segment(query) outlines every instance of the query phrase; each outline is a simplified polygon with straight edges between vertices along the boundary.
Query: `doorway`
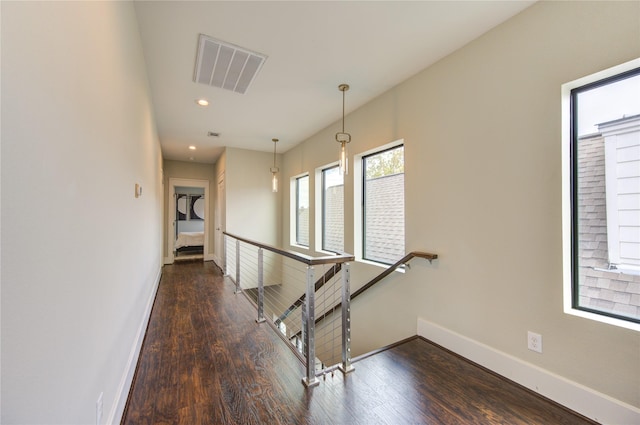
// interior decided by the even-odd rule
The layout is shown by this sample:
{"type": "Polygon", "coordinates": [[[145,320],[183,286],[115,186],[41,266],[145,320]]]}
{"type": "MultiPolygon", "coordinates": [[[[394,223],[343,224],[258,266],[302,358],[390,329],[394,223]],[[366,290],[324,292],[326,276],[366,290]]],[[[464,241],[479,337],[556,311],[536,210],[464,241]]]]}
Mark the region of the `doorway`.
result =
{"type": "Polygon", "coordinates": [[[167,259],[166,263],[171,264],[177,259],[199,259],[206,260],[209,249],[209,205],[210,201],[209,194],[209,180],[204,180],[169,178],[167,237],[167,259]]]}

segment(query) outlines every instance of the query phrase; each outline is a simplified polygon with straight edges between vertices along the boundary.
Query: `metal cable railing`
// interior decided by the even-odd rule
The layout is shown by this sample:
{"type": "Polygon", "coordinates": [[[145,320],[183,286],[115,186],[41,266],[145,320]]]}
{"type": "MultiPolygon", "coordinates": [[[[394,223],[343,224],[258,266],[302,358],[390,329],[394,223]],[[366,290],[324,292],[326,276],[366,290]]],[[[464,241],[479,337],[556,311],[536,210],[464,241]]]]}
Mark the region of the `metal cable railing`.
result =
{"type": "Polygon", "coordinates": [[[225,232],[225,273],[235,284],[237,293],[242,292],[257,305],[257,321],[270,323],[306,364],[306,375],[303,379],[304,385],[311,386],[319,383],[318,376],[339,368],[346,373],[352,371],[350,347],[350,315],[349,262],[355,258],[350,255],[340,255],[321,257],[312,257],[242,238],[225,232]],[[338,304],[342,305],[341,309],[334,308],[338,304]]]}
{"type": "MultiPolygon", "coordinates": [[[[354,299],[371,287],[382,280],[400,267],[405,267],[410,268],[409,263],[413,258],[422,258],[428,260],[431,264],[433,260],[438,259],[438,255],[435,254],[417,251],[414,251],[407,254],[401,259],[387,268],[351,294],[350,301],[354,299]]],[[[326,317],[336,314],[342,309],[342,302],[338,300],[331,309],[326,309],[322,316],[316,318],[316,325],[326,317]]]]}
{"type": "Polygon", "coordinates": [[[345,373],[352,371],[350,345],[350,302],[355,298],[400,267],[409,267],[409,262],[416,257],[432,261],[438,258],[437,254],[421,252],[410,252],[351,294],[349,261],[353,261],[354,257],[349,255],[315,257],[284,250],[229,234],[225,232],[225,272],[236,284],[236,293],[242,292],[257,305],[258,322],[268,321],[305,363],[307,372],[302,381],[308,386],[318,384],[317,377],[339,368],[345,373]]]}

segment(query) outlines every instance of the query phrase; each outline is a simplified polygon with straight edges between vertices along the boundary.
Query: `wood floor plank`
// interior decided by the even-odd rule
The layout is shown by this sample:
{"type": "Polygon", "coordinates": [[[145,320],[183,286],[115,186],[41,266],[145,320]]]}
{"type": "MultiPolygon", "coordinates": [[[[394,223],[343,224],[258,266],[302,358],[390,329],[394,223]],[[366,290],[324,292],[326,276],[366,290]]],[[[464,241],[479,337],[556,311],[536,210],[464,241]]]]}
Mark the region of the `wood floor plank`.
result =
{"type": "Polygon", "coordinates": [[[299,360],[267,324],[257,324],[255,307],[241,294],[234,294],[234,288],[211,262],[182,262],[164,267],[163,273],[122,423],[126,425],[163,424],[350,424],[390,424],[587,424],[592,423],[423,339],[415,338],[357,362],[355,371],[345,376],[338,372],[320,378],[321,385],[307,389],[300,383],[305,371],[299,360]]]}

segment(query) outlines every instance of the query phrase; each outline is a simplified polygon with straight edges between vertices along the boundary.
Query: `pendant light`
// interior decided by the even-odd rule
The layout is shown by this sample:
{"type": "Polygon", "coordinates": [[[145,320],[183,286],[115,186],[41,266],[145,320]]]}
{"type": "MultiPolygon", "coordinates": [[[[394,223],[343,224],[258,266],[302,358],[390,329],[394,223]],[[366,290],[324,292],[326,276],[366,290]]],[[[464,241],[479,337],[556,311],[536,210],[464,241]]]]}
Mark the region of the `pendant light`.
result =
{"type": "Polygon", "coordinates": [[[270,170],[272,174],[272,192],[278,192],[278,180],[277,173],[279,172],[279,168],[276,165],[276,149],[277,143],[280,139],[275,138],[271,140],[274,144],[273,162],[273,166],[270,170]]]}
{"type": "Polygon", "coordinates": [[[342,131],[335,134],[336,141],[342,146],[340,148],[339,165],[340,172],[344,175],[348,175],[348,158],[347,145],[351,140],[351,134],[344,132],[345,105],[345,92],[351,87],[347,84],[340,84],[338,87],[343,94],[342,117],[342,131]]]}

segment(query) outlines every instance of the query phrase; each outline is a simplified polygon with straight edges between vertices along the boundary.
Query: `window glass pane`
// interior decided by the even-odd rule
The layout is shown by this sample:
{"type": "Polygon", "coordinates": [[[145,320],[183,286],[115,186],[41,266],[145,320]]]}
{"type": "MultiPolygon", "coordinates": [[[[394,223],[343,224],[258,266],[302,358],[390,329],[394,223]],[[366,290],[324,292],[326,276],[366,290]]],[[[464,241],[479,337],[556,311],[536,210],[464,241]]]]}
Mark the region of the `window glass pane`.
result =
{"type": "Polygon", "coordinates": [[[573,306],[577,308],[634,321],[640,321],[640,69],[633,72],[578,88],[572,91],[573,194],[573,306]]]}
{"type": "Polygon", "coordinates": [[[309,176],[307,175],[296,179],[296,244],[304,246],[309,246],[309,176]]]}
{"type": "Polygon", "coordinates": [[[344,252],[344,179],[337,166],[322,171],[323,196],[322,237],[322,250],[340,253],[344,252]]]}
{"type": "Polygon", "coordinates": [[[405,238],[404,229],[404,147],[400,146],[382,152],[367,156],[363,158],[364,182],[364,201],[363,258],[369,260],[388,264],[392,264],[404,256],[405,252],[404,242],[405,238]]]}

